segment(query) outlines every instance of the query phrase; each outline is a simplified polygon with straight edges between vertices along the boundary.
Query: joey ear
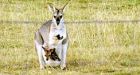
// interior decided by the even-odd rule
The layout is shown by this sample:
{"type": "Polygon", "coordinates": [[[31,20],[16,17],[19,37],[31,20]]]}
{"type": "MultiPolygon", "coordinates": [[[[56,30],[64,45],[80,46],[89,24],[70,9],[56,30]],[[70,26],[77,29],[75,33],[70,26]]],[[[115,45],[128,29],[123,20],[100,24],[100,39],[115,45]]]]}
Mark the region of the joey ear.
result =
{"type": "Polygon", "coordinates": [[[52,51],[50,52],[54,52],[55,48],[54,48],[50,50],[52,51]]]}

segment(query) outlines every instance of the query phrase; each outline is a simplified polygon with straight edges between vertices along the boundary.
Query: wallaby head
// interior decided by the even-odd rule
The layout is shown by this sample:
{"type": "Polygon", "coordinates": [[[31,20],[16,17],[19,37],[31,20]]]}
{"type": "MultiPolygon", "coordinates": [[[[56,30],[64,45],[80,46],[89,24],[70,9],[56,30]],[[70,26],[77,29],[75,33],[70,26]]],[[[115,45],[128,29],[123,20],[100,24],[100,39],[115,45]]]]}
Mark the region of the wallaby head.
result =
{"type": "Polygon", "coordinates": [[[64,22],[63,17],[65,8],[68,3],[67,4],[63,6],[64,7],[57,9],[59,8],[54,7],[52,4],[48,4],[49,10],[53,13],[53,17],[52,22],[54,22],[54,24],[58,26],[62,23],[64,22]]]}

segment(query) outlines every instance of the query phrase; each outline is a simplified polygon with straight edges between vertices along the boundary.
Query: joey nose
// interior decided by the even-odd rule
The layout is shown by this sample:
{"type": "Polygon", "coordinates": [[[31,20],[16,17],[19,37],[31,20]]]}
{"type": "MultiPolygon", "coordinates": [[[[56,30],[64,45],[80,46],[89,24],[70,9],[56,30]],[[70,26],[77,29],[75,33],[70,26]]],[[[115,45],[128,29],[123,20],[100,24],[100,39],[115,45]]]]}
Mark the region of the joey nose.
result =
{"type": "Polygon", "coordinates": [[[64,39],[63,38],[63,36],[60,36],[59,34],[56,36],[58,40],[64,39]]]}

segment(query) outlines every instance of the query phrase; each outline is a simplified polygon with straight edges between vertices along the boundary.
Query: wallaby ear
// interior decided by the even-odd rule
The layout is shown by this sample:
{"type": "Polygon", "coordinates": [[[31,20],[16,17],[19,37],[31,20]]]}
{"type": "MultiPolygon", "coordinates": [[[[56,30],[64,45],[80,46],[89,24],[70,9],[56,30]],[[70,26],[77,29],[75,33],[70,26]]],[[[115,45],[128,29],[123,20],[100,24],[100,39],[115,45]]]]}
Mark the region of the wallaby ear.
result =
{"type": "Polygon", "coordinates": [[[69,0],[62,8],[63,13],[64,12],[66,7],[69,3],[71,0],[69,0]]]}
{"type": "Polygon", "coordinates": [[[53,13],[54,13],[56,8],[50,3],[48,5],[48,9],[53,13]]]}

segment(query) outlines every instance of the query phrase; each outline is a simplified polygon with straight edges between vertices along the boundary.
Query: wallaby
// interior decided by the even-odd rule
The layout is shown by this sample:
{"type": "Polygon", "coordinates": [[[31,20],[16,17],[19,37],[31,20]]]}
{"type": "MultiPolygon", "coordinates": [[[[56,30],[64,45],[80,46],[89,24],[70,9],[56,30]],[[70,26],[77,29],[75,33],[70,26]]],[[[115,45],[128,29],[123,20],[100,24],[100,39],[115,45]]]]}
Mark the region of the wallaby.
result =
{"type": "Polygon", "coordinates": [[[65,8],[68,3],[65,6],[60,9],[59,9],[55,7],[51,4],[48,5],[49,9],[52,13],[53,15],[52,20],[50,20],[46,22],[39,28],[37,32],[35,32],[35,47],[37,51],[38,57],[39,59],[40,69],[44,69],[45,67],[45,65],[52,66],[59,66],[60,64],[61,69],[65,69],[66,67],[66,57],[68,46],[68,35],[66,31],[66,26],[65,26],[63,17],[65,8]],[[49,60],[45,60],[48,58],[45,56],[45,50],[43,49],[46,47],[49,46],[50,49],[54,49],[55,48],[56,53],[58,56],[60,60],[61,61],[57,60],[53,60],[49,58],[47,59],[49,60]],[[43,48],[41,47],[45,47],[43,48]]]}

